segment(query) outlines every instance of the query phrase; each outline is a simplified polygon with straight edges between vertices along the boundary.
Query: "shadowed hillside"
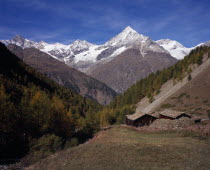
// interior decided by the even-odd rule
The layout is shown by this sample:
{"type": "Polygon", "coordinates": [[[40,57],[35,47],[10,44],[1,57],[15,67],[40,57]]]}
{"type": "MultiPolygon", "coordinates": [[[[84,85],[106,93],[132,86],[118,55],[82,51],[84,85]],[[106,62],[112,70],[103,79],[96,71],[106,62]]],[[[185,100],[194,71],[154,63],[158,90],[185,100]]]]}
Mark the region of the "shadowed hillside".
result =
{"type": "Polygon", "coordinates": [[[33,48],[28,48],[22,49],[21,47],[14,45],[11,44],[6,47],[10,50],[20,58],[27,64],[34,68],[38,71],[45,74],[46,75],[50,78],[54,80],[61,85],[72,90],[73,91],[80,94],[85,97],[98,101],[101,104],[106,105],[111,102],[116,95],[116,92],[110,88],[105,84],[75,69],[68,66],[62,62],[58,60],[55,59],[49,55],[37,49],[33,48]]]}
{"type": "Polygon", "coordinates": [[[89,99],[86,99],[68,89],[64,88],[45,76],[39,73],[32,68],[23,63],[20,59],[10,52],[4,45],[0,43],[0,132],[1,136],[0,145],[0,159],[2,163],[4,160],[13,159],[17,160],[29,152],[36,157],[44,157],[50,153],[63,149],[68,142],[74,137],[75,143],[76,145],[92,135],[94,130],[93,125],[94,113],[101,109],[100,105],[89,99]],[[75,136],[75,131],[77,128],[77,135],[80,131],[82,135],[75,136]]]}

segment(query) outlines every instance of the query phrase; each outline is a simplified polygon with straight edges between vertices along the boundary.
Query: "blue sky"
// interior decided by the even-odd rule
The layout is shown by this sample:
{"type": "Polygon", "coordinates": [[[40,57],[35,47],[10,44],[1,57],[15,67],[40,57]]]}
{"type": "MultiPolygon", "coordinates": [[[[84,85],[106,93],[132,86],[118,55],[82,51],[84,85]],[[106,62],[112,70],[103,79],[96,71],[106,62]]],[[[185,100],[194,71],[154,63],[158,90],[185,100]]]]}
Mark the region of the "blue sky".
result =
{"type": "Polygon", "coordinates": [[[49,43],[58,42],[68,44],[77,39],[86,40],[92,43],[101,44],[105,42],[123,30],[128,25],[140,33],[150,37],[155,40],[167,38],[176,40],[188,47],[194,46],[201,42],[210,41],[210,0],[0,0],[0,39],[10,39],[17,34],[21,35],[29,39],[36,41],[45,41],[49,43]]]}

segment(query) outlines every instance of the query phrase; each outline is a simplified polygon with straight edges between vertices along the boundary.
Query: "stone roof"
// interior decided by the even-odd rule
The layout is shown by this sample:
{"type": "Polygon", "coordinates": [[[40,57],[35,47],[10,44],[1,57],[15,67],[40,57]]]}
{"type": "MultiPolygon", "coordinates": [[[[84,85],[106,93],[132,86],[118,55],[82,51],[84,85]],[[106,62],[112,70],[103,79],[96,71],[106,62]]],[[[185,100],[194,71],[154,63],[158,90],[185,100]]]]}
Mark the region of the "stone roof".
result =
{"type": "Polygon", "coordinates": [[[157,118],[159,116],[152,114],[144,113],[140,112],[136,112],[138,113],[135,113],[131,115],[126,115],[127,118],[131,120],[135,120],[145,115],[147,115],[152,116],[157,118]]]}
{"type": "Polygon", "coordinates": [[[167,109],[164,110],[159,113],[159,114],[173,118],[175,118],[180,115],[186,113],[184,112],[178,111],[167,109]]]}
{"type": "Polygon", "coordinates": [[[185,114],[187,113],[179,111],[168,109],[166,109],[160,112],[151,113],[150,115],[150,113],[146,113],[138,112],[131,115],[126,115],[127,118],[131,120],[135,120],[145,115],[153,116],[154,117],[159,118],[159,115],[162,115],[167,116],[173,118],[175,118],[180,115],[185,113],[185,114]]]}

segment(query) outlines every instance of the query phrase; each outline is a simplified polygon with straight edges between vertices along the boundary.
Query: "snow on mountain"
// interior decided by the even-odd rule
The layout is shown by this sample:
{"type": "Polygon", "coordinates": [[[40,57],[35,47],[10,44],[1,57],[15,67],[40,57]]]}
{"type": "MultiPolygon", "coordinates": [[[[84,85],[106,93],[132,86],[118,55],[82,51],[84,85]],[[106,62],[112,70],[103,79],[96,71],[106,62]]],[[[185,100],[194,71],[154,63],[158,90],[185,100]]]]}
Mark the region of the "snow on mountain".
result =
{"type": "Polygon", "coordinates": [[[106,46],[121,46],[125,45],[127,46],[131,44],[137,40],[146,41],[148,37],[142,35],[138,33],[129,26],[125,28],[121,33],[114,37],[103,45],[106,46]]]}
{"type": "Polygon", "coordinates": [[[10,44],[14,44],[23,48],[27,48],[33,46],[34,46],[35,42],[33,41],[29,41],[31,40],[25,39],[26,38],[19,36],[21,35],[16,35],[13,39],[9,40],[2,40],[1,42],[5,44],[6,45],[10,44]]]}
{"type": "Polygon", "coordinates": [[[201,43],[194,47],[203,46],[210,46],[210,41],[206,41],[208,42],[201,43]]]}
{"type": "Polygon", "coordinates": [[[110,56],[111,57],[109,58],[114,57],[122,53],[122,52],[126,50],[126,47],[124,46],[117,49],[117,50],[113,52],[114,53],[110,56]]]}
{"type": "Polygon", "coordinates": [[[65,57],[69,55],[72,55],[72,51],[70,50],[68,45],[64,45],[59,43],[49,44],[44,42],[40,42],[35,45],[35,48],[37,48],[42,51],[48,54],[61,61],[64,61],[65,57]]]}
{"type": "Polygon", "coordinates": [[[84,40],[83,41],[81,40],[77,40],[75,41],[69,46],[72,51],[74,54],[78,54],[79,53],[87,50],[92,46],[94,45],[84,40]]]}
{"type": "Polygon", "coordinates": [[[147,51],[150,51],[164,53],[168,53],[166,50],[153,41],[148,37],[138,33],[129,26],[128,26],[120,33],[102,45],[98,45],[88,44],[89,49],[81,52],[75,55],[73,60],[74,64],[78,66],[77,68],[78,68],[82,71],[84,71],[84,67],[88,67],[92,64],[103,62],[106,60],[109,61],[113,59],[113,58],[117,56],[124,51],[129,48],[133,48],[135,45],[135,48],[139,48],[142,53],[142,54],[146,54],[147,51]]]}
{"type": "Polygon", "coordinates": [[[97,48],[100,46],[95,45],[93,46],[91,46],[88,51],[83,52],[76,55],[75,54],[74,62],[76,63],[80,61],[89,61],[96,62],[97,58],[97,57],[102,51],[106,49],[107,48],[97,48]]]}
{"type": "Polygon", "coordinates": [[[64,62],[67,62],[68,60],[72,60],[72,58],[76,57],[73,55],[79,54],[77,53],[83,52],[89,49],[89,47],[93,46],[94,45],[86,41],[78,40],[69,45],[65,45],[60,43],[49,44],[43,41],[39,42],[36,42],[26,39],[25,38],[18,35],[15,36],[15,37],[10,40],[2,40],[1,42],[5,44],[6,45],[10,44],[14,44],[21,47],[22,48],[28,48],[33,47],[38,49],[52,56],[52,57],[64,62]]]}
{"type": "Polygon", "coordinates": [[[181,59],[190,52],[191,48],[187,48],[182,45],[176,41],[172,40],[166,39],[155,41],[152,40],[148,37],[138,33],[129,26],[120,33],[105,43],[106,44],[98,45],[92,44],[86,41],[78,40],[74,41],[71,45],[66,45],[58,43],[50,44],[42,41],[38,42],[31,41],[22,37],[18,35],[13,38],[14,39],[8,40],[2,40],[1,42],[5,43],[6,45],[10,44],[14,44],[24,48],[34,47],[46,53],[59,60],[64,62],[68,65],[73,66],[78,69],[82,71],[87,68],[94,64],[102,62],[111,60],[127,49],[132,48],[139,49],[142,55],[144,56],[150,51],[160,53],[170,53],[174,58],[181,59]]]}
{"type": "Polygon", "coordinates": [[[194,48],[189,48],[185,47],[181,44],[178,42],[174,40],[166,39],[162,39],[155,42],[157,43],[170,53],[171,55],[172,56],[179,60],[185,58],[183,57],[189,54],[189,52],[194,48]]]}
{"type": "Polygon", "coordinates": [[[7,45],[10,44],[14,44],[24,48],[34,47],[46,53],[59,60],[64,62],[68,65],[76,67],[78,69],[82,70],[85,68],[89,67],[93,64],[103,62],[106,60],[109,61],[124,51],[129,48],[133,48],[134,46],[140,50],[143,56],[149,51],[166,53],[168,52],[153,41],[148,37],[138,33],[129,26],[120,33],[102,45],[95,45],[90,43],[86,41],[78,40],[74,41],[71,45],[64,45],[59,43],[49,44],[45,42],[41,41],[42,42],[36,42],[28,40],[18,35],[13,38],[14,39],[9,40],[1,41],[7,45]]]}

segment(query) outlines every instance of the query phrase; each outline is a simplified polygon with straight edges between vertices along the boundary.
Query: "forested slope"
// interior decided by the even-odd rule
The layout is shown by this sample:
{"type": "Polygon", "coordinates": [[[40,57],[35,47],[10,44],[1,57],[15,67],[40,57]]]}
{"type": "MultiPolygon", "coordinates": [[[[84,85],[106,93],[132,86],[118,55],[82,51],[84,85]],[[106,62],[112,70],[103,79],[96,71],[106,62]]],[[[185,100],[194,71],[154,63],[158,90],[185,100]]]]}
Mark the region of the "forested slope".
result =
{"type": "Polygon", "coordinates": [[[54,152],[55,151],[63,148],[67,142],[71,140],[74,136],[75,143],[82,141],[86,137],[91,136],[95,129],[93,127],[94,113],[101,109],[100,105],[73,92],[59,85],[45,76],[37,72],[33,69],[25,64],[17,57],[13,54],[2,44],[0,44],[0,132],[1,136],[0,151],[0,159],[13,158],[18,158],[26,154],[30,150],[39,151],[43,145],[46,151],[54,152]],[[81,132],[85,135],[75,137],[75,129],[77,133],[81,132]],[[42,146],[36,146],[41,138],[42,146]]]}

